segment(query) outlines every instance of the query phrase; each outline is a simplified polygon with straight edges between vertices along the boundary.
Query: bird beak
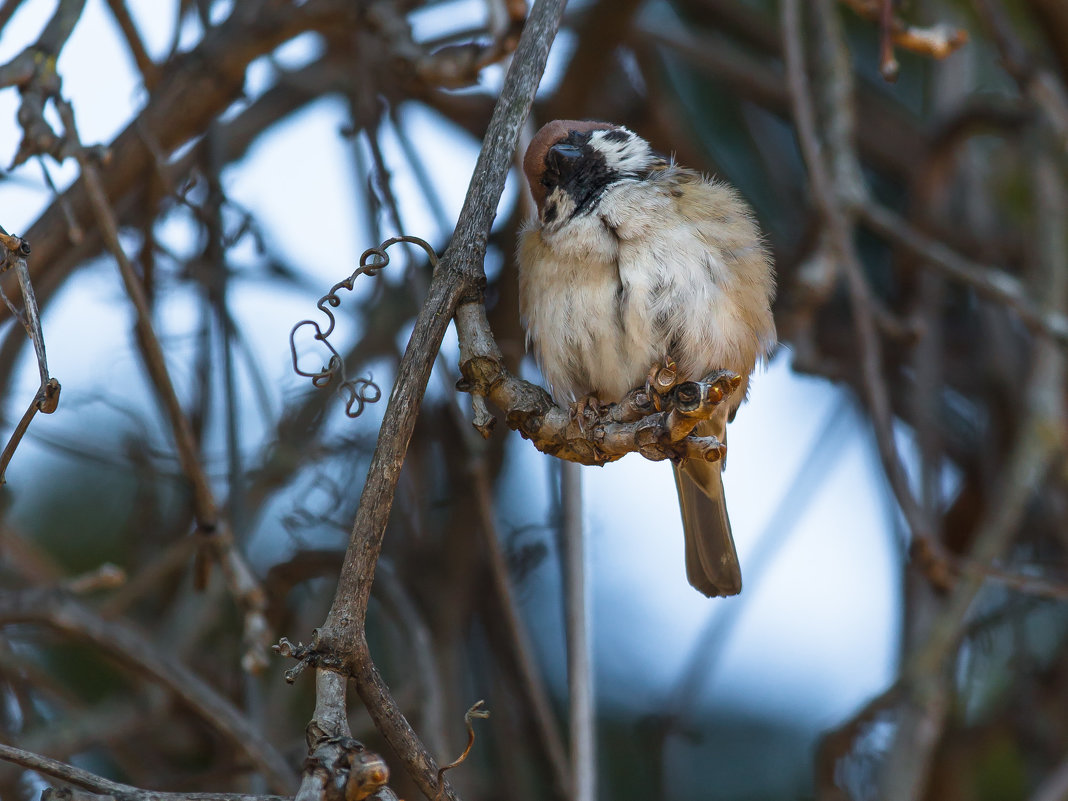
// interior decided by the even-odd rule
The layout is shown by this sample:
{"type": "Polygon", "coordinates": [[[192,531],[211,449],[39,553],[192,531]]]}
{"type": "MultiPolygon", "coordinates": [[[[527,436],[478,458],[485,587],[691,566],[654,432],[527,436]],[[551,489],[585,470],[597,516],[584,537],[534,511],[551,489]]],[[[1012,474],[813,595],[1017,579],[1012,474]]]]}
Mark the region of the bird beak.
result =
{"type": "Polygon", "coordinates": [[[582,152],[581,148],[574,145],[564,143],[560,143],[550,147],[550,152],[560,158],[562,162],[572,162],[578,159],[582,156],[582,152]]]}

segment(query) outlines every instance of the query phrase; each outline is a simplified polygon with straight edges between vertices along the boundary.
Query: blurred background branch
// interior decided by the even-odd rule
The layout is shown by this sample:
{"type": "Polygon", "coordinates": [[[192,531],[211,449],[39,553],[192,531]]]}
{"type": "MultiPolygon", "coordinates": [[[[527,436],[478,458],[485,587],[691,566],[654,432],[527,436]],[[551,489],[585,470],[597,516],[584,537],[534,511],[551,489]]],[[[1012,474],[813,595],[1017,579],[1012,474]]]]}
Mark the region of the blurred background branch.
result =
{"type": "MultiPolygon", "coordinates": [[[[0,797],[29,799],[62,782],[43,760],[60,760],[100,781],[73,794],[154,797],[434,798],[437,767],[465,749],[464,712],[480,697],[491,710],[465,763],[448,773],[448,797],[570,800],[578,777],[601,798],[716,798],[943,799],[1062,797],[1068,744],[1068,501],[1065,466],[1068,84],[1068,15],[1061,0],[571,0],[536,95],[537,58],[518,45],[532,11],[520,0],[53,0],[3,0],[0,16],[0,198],[6,265],[21,258],[40,309],[41,348],[33,354],[15,303],[0,310],[0,387],[7,430],[21,433],[0,499],[0,740],[37,755],[0,769],[0,797]],[[548,406],[522,342],[512,252],[529,207],[511,166],[528,132],[551,118],[605,118],[631,127],[661,151],[736,185],[755,209],[778,263],[780,352],[734,423],[727,479],[747,587],[741,599],[711,605],[684,593],[677,519],[662,512],[671,472],[634,457],[583,475],[598,775],[576,766],[567,705],[561,528],[576,510],[561,503],[557,464],[493,421],[496,414],[564,457],[597,463],[635,448],[621,420],[602,454],[565,433],[571,421],[548,406]],[[296,331],[292,353],[321,389],[291,374],[288,332],[370,246],[401,235],[425,239],[442,264],[413,248],[339,299],[327,365],[306,328],[296,331]],[[18,428],[30,396],[39,410],[51,369],[65,381],[61,407],[18,428]],[[336,392],[347,375],[369,387],[353,420],[336,392]],[[311,669],[301,672],[265,650],[272,634],[313,642],[281,647],[311,669]],[[509,95],[507,64],[526,77],[523,94],[509,95]]],[[[15,268],[0,275],[6,297],[21,296],[15,268]]]]}

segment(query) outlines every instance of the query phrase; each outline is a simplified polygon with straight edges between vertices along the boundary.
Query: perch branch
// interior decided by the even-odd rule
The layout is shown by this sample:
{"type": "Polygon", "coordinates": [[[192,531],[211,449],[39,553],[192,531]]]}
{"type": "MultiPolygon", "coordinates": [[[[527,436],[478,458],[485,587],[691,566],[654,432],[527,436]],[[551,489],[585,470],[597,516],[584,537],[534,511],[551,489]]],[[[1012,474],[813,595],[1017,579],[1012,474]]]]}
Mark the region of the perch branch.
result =
{"type": "MultiPolygon", "coordinates": [[[[429,797],[458,798],[446,780],[438,783],[438,766],[401,712],[370,656],[364,630],[369,594],[401,467],[414,427],[420,404],[445,331],[461,301],[480,300],[485,281],[483,265],[489,233],[521,127],[528,114],[563,12],[564,0],[537,0],[530,12],[491,119],[456,230],[435,274],[399,367],[364,486],[334,600],[324,625],[315,633],[314,649],[340,659],[378,728],[423,793],[429,797]]],[[[316,715],[325,713],[317,704],[316,715]]]]}
{"type": "MultiPolygon", "coordinates": [[[[620,403],[608,407],[591,425],[583,419],[577,420],[565,409],[555,405],[544,389],[511,375],[504,367],[484,314],[478,304],[464,304],[457,312],[457,324],[460,335],[462,380],[457,385],[461,390],[471,392],[476,401],[486,398],[505,411],[507,424],[533,443],[542,452],[570,461],[588,465],[603,465],[634,451],[651,460],[682,459],[720,460],[726,449],[715,437],[689,436],[698,422],[713,417],[717,406],[738,387],[739,377],[726,371],[711,375],[704,380],[679,384],[665,398],[667,409],[657,412],[644,389],[633,390],[620,403]]],[[[476,426],[487,437],[492,427],[492,417],[479,418],[476,410],[476,426]]]]}

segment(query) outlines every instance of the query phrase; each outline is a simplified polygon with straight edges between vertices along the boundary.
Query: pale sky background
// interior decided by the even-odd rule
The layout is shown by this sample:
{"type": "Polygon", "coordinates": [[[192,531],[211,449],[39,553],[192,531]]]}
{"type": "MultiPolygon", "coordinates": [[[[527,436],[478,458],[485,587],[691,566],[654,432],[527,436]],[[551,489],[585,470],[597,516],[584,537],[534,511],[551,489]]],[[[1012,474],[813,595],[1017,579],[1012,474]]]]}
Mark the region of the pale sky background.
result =
{"type": "MultiPolygon", "coordinates": [[[[899,617],[901,543],[868,430],[847,393],[827,383],[792,374],[788,352],[781,351],[767,371],[753,378],[749,401],[731,427],[726,489],[746,587],[740,598],[710,601],[691,589],[684,578],[681,528],[674,491],[670,468],[631,455],[618,464],[583,470],[591,572],[598,689],[603,702],[652,708],[669,696],[695,652],[709,651],[701,696],[692,702],[694,710],[743,705],[770,716],[791,714],[815,726],[831,726],[885,687],[895,674],[899,617]],[[801,473],[805,478],[784,515],[779,502],[801,473]]],[[[274,411],[307,387],[289,368],[288,332],[292,324],[313,313],[316,297],[353,270],[362,251],[371,245],[353,176],[353,146],[337,134],[347,120],[340,102],[322,99],[273,129],[222,176],[228,196],[257,215],[272,247],[323,290],[305,297],[245,278],[235,278],[232,309],[277,394],[274,411]],[[286,243],[299,230],[299,250],[286,243]]],[[[132,319],[112,261],[104,259],[72,278],[44,314],[50,368],[64,386],[58,414],[37,418],[8,472],[16,517],[20,513],[19,486],[58,456],[42,441],[84,436],[84,416],[115,414],[112,406],[95,408],[97,398],[117,395],[116,377],[136,377],[122,385],[122,404],[153,409],[128,339],[132,319]]],[[[66,94],[73,102],[84,142],[108,142],[122,129],[145,99],[103,0],[91,0],[58,65],[66,94]]],[[[458,214],[479,144],[426,109],[409,104],[401,111],[452,220],[458,214]]],[[[550,501],[551,461],[502,426],[497,430],[520,455],[499,488],[502,499],[526,496],[528,503],[499,505],[503,528],[543,524],[550,501]]],[[[50,200],[34,161],[0,184],[0,225],[22,234],[50,200]]],[[[393,137],[382,139],[408,229],[440,245],[444,242],[393,137]]],[[[0,39],[0,61],[6,61],[33,40],[56,5],[50,0],[26,0],[0,39]]],[[[176,0],[131,0],[130,5],[154,55],[168,47],[176,0]]],[[[159,327],[171,343],[189,337],[195,326],[193,295],[181,291],[167,294],[159,327]]],[[[417,33],[428,37],[442,26],[463,27],[484,13],[479,0],[462,0],[418,17],[417,33]]],[[[558,609],[536,615],[528,602],[531,627],[558,687],[564,664],[551,656],[562,639],[558,609]]],[[[16,92],[0,91],[0,163],[9,164],[18,143],[16,92]]],[[[16,419],[37,387],[36,366],[23,360],[6,419],[16,419]]],[[[527,601],[559,587],[556,562],[548,558],[518,591],[527,601]]],[[[305,37],[280,49],[276,61],[294,67],[315,52],[315,38],[305,37]]],[[[191,227],[177,218],[168,224],[164,239],[179,254],[191,251],[191,227]]],[[[263,58],[253,66],[247,88],[252,96],[272,82],[275,68],[263,58]]],[[[263,444],[264,420],[251,416],[242,435],[251,452],[263,444]]],[[[547,81],[555,80],[570,49],[565,39],[552,53],[547,81]]],[[[272,555],[268,521],[254,549],[267,564],[272,555]]],[[[75,169],[48,164],[56,182],[66,186],[75,169]]],[[[520,184],[512,175],[501,208],[515,204],[520,184]]],[[[353,323],[340,318],[340,341],[357,333],[353,323]]],[[[385,404],[367,414],[359,425],[373,426],[385,404]]],[[[232,256],[237,265],[255,256],[248,247],[232,256]]],[[[161,426],[154,434],[161,450],[171,446],[161,426]]],[[[490,69],[483,86],[497,86],[501,72],[490,69]]],[[[117,447],[97,425],[99,447],[117,447]]],[[[455,361],[455,336],[450,334],[445,351],[455,361]]],[[[374,372],[388,392],[390,375],[374,372]]],[[[182,41],[194,42],[199,32],[191,28],[182,41]]]]}

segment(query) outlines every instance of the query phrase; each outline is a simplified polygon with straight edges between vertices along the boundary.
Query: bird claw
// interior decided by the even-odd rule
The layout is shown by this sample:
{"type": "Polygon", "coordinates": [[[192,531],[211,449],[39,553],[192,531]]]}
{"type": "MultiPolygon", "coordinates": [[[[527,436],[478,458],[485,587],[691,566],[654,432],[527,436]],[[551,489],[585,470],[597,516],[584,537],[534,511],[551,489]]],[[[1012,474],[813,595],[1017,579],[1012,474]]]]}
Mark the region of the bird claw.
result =
{"type": "Polygon", "coordinates": [[[593,395],[589,395],[570,403],[569,412],[571,419],[577,423],[580,430],[584,436],[588,433],[588,425],[587,421],[591,415],[594,423],[600,419],[602,411],[598,398],[593,395]]]}
{"type": "Polygon", "coordinates": [[[645,387],[648,398],[652,401],[654,408],[658,411],[662,410],[661,398],[673,389],[679,381],[677,363],[669,355],[665,355],[661,361],[653,364],[648,372],[645,387]]]}

